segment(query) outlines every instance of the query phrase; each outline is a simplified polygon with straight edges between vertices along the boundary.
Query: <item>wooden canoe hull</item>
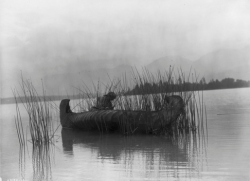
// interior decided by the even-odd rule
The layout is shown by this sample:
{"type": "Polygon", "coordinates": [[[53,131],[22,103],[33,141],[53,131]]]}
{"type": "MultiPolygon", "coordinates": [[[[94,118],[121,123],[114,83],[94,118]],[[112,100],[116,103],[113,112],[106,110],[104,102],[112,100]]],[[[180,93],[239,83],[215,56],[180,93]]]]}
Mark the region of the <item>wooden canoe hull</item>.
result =
{"type": "Polygon", "coordinates": [[[183,101],[176,106],[172,106],[167,108],[160,111],[136,111],[114,110],[97,110],[79,113],[73,113],[70,109],[69,105],[70,99],[63,99],[60,104],[60,118],[61,124],[63,128],[78,129],[89,131],[111,132],[115,131],[119,131],[124,134],[139,133],[147,133],[158,134],[162,132],[170,126],[173,122],[177,120],[179,116],[183,113],[184,109],[184,105],[183,101]]]}

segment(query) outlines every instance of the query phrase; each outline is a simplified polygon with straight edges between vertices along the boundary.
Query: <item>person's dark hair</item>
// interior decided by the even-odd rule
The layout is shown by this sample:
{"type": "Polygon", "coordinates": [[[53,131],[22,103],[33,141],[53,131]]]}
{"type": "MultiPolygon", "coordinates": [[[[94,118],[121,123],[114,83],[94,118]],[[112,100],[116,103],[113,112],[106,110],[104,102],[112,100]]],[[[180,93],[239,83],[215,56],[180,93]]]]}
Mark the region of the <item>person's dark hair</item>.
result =
{"type": "Polygon", "coordinates": [[[112,101],[113,100],[116,98],[116,94],[113,92],[109,92],[109,93],[105,95],[105,96],[109,97],[112,101]]]}

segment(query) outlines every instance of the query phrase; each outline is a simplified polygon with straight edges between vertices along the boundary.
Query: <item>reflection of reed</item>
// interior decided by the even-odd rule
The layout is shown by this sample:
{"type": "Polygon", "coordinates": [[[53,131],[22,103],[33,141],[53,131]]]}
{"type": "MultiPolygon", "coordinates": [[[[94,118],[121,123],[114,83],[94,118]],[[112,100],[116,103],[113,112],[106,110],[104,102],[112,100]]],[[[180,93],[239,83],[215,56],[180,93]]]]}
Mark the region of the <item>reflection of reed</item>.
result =
{"type": "Polygon", "coordinates": [[[50,145],[51,144],[42,144],[33,146],[32,155],[33,173],[33,180],[39,181],[42,180],[52,180],[51,164],[52,160],[52,156],[54,152],[50,145]]]}
{"type": "Polygon", "coordinates": [[[26,162],[25,164],[26,160],[26,146],[20,144],[19,151],[19,172],[21,176],[22,179],[25,179],[25,168],[26,162]]]}
{"type": "Polygon", "coordinates": [[[171,137],[173,144],[178,145],[178,147],[182,149],[189,155],[188,162],[190,168],[196,168],[198,175],[202,169],[203,170],[204,161],[206,161],[207,155],[207,151],[206,153],[207,147],[207,137],[206,132],[202,131],[201,133],[194,131],[182,131],[178,133],[178,135],[171,137]]]}
{"type": "Polygon", "coordinates": [[[158,177],[178,177],[174,174],[180,173],[190,177],[198,177],[202,169],[206,146],[205,147],[204,137],[198,136],[198,134],[194,132],[179,134],[175,137],[168,138],[145,135],[138,135],[126,137],[114,134],[101,135],[92,133],[81,132],[79,131],[62,129],[62,140],[64,153],[72,155],[74,145],[78,145],[78,147],[86,148],[97,151],[98,158],[104,159],[111,158],[117,163],[123,165],[123,170],[130,176],[135,174],[135,170],[142,172],[148,179],[152,173],[158,177]]]}
{"type": "MultiPolygon", "coordinates": [[[[32,145],[32,155],[33,175],[33,181],[48,180],[52,180],[52,175],[51,166],[53,159],[54,152],[53,147],[51,144],[34,144],[36,145],[32,145]]],[[[28,150],[28,147],[20,146],[19,155],[19,170],[21,177],[21,179],[25,180],[25,175],[26,157],[26,151],[24,150],[28,150]]]]}

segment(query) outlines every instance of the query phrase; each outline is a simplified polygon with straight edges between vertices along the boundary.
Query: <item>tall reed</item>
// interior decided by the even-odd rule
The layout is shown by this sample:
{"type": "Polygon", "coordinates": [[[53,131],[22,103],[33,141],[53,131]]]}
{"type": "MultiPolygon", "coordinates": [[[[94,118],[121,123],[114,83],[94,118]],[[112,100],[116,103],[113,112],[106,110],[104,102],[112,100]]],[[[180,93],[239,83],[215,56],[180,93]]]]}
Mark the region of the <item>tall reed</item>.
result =
{"type": "Polygon", "coordinates": [[[18,103],[17,93],[15,89],[13,90],[12,91],[15,99],[16,107],[16,117],[14,117],[15,123],[18,139],[19,139],[20,147],[25,147],[25,143],[26,141],[24,133],[24,129],[23,127],[21,115],[20,110],[18,103]]]}
{"type": "Polygon", "coordinates": [[[39,95],[33,84],[30,80],[24,80],[23,76],[21,76],[21,82],[20,84],[22,96],[21,96],[17,90],[13,91],[15,99],[16,99],[16,104],[17,118],[15,119],[16,127],[20,144],[23,144],[24,140],[24,134],[21,117],[17,101],[17,98],[20,99],[28,115],[29,121],[29,131],[31,138],[31,140],[33,144],[37,144],[53,142],[55,136],[55,132],[58,127],[55,129],[52,119],[52,113],[55,108],[55,106],[54,105],[50,103],[50,101],[46,99],[46,93],[43,86],[43,82],[42,85],[42,95],[39,95]]]}

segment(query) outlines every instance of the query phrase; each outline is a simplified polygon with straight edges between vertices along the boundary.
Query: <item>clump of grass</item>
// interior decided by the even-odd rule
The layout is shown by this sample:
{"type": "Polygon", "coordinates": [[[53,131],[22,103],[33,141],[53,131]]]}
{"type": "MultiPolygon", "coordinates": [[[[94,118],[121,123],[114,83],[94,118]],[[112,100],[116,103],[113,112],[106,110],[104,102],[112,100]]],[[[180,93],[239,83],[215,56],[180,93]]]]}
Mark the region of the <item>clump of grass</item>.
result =
{"type": "Polygon", "coordinates": [[[16,128],[20,144],[23,145],[25,141],[24,134],[21,117],[18,105],[17,99],[21,100],[25,109],[28,114],[29,120],[29,130],[31,138],[33,145],[38,144],[53,142],[54,142],[55,135],[55,131],[57,130],[59,126],[55,129],[52,119],[52,110],[56,107],[48,101],[46,98],[46,93],[43,87],[42,91],[42,95],[39,95],[32,83],[32,82],[28,80],[24,80],[24,79],[21,75],[21,81],[20,85],[22,94],[22,96],[15,90],[13,91],[15,99],[16,99],[16,104],[17,118],[15,118],[16,128]]]}
{"type": "Polygon", "coordinates": [[[51,148],[51,144],[53,144],[55,140],[55,133],[59,126],[55,129],[54,123],[51,117],[54,115],[55,111],[59,112],[58,107],[52,102],[46,98],[46,93],[43,87],[42,91],[42,95],[39,95],[34,86],[30,80],[25,80],[21,75],[21,81],[20,85],[21,89],[21,94],[14,88],[13,93],[15,99],[16,105],[16,114],[15,121],[16,129],[20,147],[19,154],[19,167],[22,178],[25,179],[24,172],[25,174],[25,166],[26,148],[28,151],[27,142],[27,135],[24,134],[23,120],[22,119],[19,106],[20,99],[28,115],[28,126],[31,139],[32,147],[32,153],[33,175],[33,180],[47,180],[51,179],[52,174],[51,173],[51,153],[54,151],[51,148]]]}
{"type": "MultiPolygon", "coordinates": [[[[181,69],[180,69],[176,75],[173,67],[169,67],[169,71],[162,72],[158,71],[155,75],[147,70],[148,69],[143,69],[142,74],[136,69],[132,71],[133,78],[134,82],[134,87],[131,91],[126,81],[119,81],[123,83],[121,83],[118,92],[119,97],[117,99],[116,103],[116,107],[123,110],[146,111],[159,111],[163,109],[164,105],[164,98],[167,96],[176,95],[180,96],[184,100],[185,106],[185,112],[181,113],[177,120],[172,120],[173,124],[171,126],[163,124],[163,134],[167,133],[176,134],[182,131],[191,131],[193,132],[198,131],[198,133],[204,133],[206,125],[205,114],[205,110],[203,98],[203,91],[196,91],[199,84],[198,80],[198,76],[196,76],[195,72],[191,74],[191,69],[189,74],[186,76],[181,69]]],[[[123,80],[127,80],[125,77],[123,80]]]]}

